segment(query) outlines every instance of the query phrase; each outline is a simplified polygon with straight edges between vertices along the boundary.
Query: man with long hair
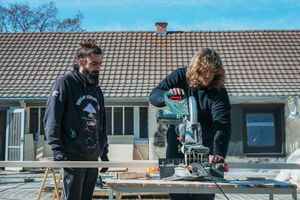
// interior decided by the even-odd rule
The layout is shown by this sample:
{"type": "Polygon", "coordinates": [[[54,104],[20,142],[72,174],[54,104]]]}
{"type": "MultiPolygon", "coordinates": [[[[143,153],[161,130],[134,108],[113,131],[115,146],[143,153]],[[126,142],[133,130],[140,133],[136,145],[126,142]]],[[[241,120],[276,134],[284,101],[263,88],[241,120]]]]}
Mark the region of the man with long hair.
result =
{"type": "MultiPolygon", "coordinates": [[[[108,153],[107,137],[105,129],[106,122],[105,119],[105,111],[103,94],[99,86],[99,72],[103,57],[102,50],[96,45],[94,40],[89,39],[81,43],[76,56],[76,62],[73,69],[65,75],[61,76],[54,82],[47,102],[44,120],[45,131],[47,140],[53,151],[53,157],[54,161],[98,161],[99,156],[102,161],[108,161],[107,153],[108,153]]],[[[63,168],[63,200],[91,200],[98,174],[98,168],[63,168]]],[[[103,173],[107,168],[102,168],[103,173]]]]}
{"type": "MultiPolygon", "coordinates": [[[[151,93],[149,99],[151,104],[157,107],[161,107],[165,106],[164,99],[164,93],[168,92],[179,95],[190,96],[194,96],[197,102],[198,120],[202,128],[202,135],[203,145],[210,148],[209,161],[211,163],[223,162],[227,153],[231,132],[231,122],[229,97],[224,85],[225,81],[225,71],[218,53],[212,49],[206,48],[196,53],[192,58],[190,64],[186,67],[179,68],[175,70],[163,80],[159,84],[151,93]]],[[[178,151],[178,146],[181,143],[177,140],[177,136],[174,125],[170,125],[167,132],[167,147],[166,158],[184,158],[182,153],[178,151]]],[[[193,199],[202,200],[210,200],[214,199],[215,194],[169,194],[172,200],[178,199],[182,200],[186,199],[189,200],[193,199]]]]}

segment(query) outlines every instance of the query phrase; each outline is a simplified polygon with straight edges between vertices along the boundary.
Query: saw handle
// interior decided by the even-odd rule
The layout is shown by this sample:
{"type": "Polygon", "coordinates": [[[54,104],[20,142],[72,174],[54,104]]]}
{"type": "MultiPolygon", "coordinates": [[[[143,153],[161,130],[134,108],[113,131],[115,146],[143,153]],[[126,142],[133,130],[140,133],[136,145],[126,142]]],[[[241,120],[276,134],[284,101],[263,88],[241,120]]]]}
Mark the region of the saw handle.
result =
{"type": "Polygon", "coordinates": [[[179,101],[184,99],[184,95],[173,94],[169,92],[167,94],[168,99],[170,99],[174,101],[179,101]]]}
{"type": "Polygon", "coordinates": [[[221,163],[214,163],[215,167],[220,170],[222,170],[224,172],[228,172],[229,170],[228,164],[225,162],[221,163]]]}

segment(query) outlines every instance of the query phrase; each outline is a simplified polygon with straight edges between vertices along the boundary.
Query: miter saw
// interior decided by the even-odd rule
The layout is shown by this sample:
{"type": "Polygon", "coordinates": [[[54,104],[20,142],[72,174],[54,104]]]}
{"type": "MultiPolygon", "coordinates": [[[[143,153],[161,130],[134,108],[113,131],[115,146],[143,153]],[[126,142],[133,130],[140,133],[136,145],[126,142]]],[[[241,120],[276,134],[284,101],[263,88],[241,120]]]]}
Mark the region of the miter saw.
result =
{"type": "Polygon", "coordinates": [[[184,159],[160,159],[159,162],[161,178],[178,180],[187,179],[202,179],[211,178],[211,176],[223,178],[224,171],[227,171],[227,167],[226,163],[209,163],[208,158],[210,149],[202,144],[202,131],[200,123],[198,121],[197,105],[194,96],[185,97],[167,92],[164,95],[164,101],[168,109],[158,109],[156,117],[158,122],[176,126],[175,130],[178,135],[178,138],[181,144],[178,150],[184,154],[184,159]]]}

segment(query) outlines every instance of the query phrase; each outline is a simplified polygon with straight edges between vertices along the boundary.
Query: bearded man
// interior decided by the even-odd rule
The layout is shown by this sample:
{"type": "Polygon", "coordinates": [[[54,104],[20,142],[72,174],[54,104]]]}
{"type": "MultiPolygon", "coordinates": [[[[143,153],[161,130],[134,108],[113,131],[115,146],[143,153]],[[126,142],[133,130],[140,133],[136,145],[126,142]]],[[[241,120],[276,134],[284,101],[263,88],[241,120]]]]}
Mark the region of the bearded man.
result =
{"type": "MultiPolygon", "coordinates": [[[[44,120],[44,124],[46,137],[48,144],[52,147],[54,161],[98,161],[99,157],[104,161],[108,161],[107,152],[108,154],[107,136],[105,128],[106,123],[105,118],[105,111],[103,94],[99,86],[99,72],[103,58],[103,54],[101,48],[95,44],[94,40],[89,39],[81,43],[76,56],[76,62],[73,70],[58,78],[53,85],[47,102],[44,120]]],[[[98,168],[63,168],[63,200],[92,200],[94,187],[98,176],[98,168]]],[[[105,172],[108,168],[102,168],[100,172],[105,172]]]]}

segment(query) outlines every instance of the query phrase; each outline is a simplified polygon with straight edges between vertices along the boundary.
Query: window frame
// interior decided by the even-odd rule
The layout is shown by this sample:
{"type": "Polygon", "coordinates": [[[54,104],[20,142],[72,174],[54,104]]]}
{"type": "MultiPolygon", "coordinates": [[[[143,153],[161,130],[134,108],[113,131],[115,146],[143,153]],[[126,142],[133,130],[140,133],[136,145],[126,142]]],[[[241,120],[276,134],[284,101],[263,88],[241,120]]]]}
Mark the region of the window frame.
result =
{"type": "MultiPolygon", "coordinates": [[[[133,134],[130,134],[133,135],[135,139],[148,139],[149,137],[149,132],[147,138],[143,138],[141,137],[140,128],[140,108],[143,107],[147,107],[149,113],[149,107],[147,106],[142,106],[122,105],[108,105],[104,107],[107,108],[111,108],[111,134],[107,132],[107,135],[110,136],[129,136],[131,135],[125,133],[125,108],[132,108],[133,110],[133,134]],[[122,126],[122,133],[123,134],[119,135],[114,134],[114,108],[118,108],[116,107],[122,107],[122,121],[123,119],[122,126]]],[[[147,116],[147,122],[148,128],[149,130],[149,125],[148,118],[147,116]]]]}
{"type": "Polygon", "coordinates": [[[284,126],[285,128],[284,117],[284,105],[278,104],[269,104],[267,105],[253,105],[243,106],[242,110],[243,116],[242,122],[243,126],[243,151],[246,156],[281,156],[285,155],[285,133],[284,126]],[[265,113],[269,114],[273,114],[274,120],[274,133],[275,145],[269,147],[267,146],[258,147],[248,146],[247,120],[246,118],[247,114],[256,114],[254,113],[261,114],[265,113]]]}
{"type": "MultiPolygon", "coordinates": [[[[44,113],[45,115],[45,111],[46,107],[44,106],[30,106],[29,109],[29,129],[28,133],[31,133],[31,121],[32,123],[31,114],[31,109],[38,109],[38,125],[37,123],[38,131],[38,135],[45,135],[45,131],[43,130],[42,132],[42,128],[43,118],[45,116],[42,116],[42,109],[44,109],[44,113]]],[[[33,133],[31,134],[35,134],[37,133],[33,133]]]]}

